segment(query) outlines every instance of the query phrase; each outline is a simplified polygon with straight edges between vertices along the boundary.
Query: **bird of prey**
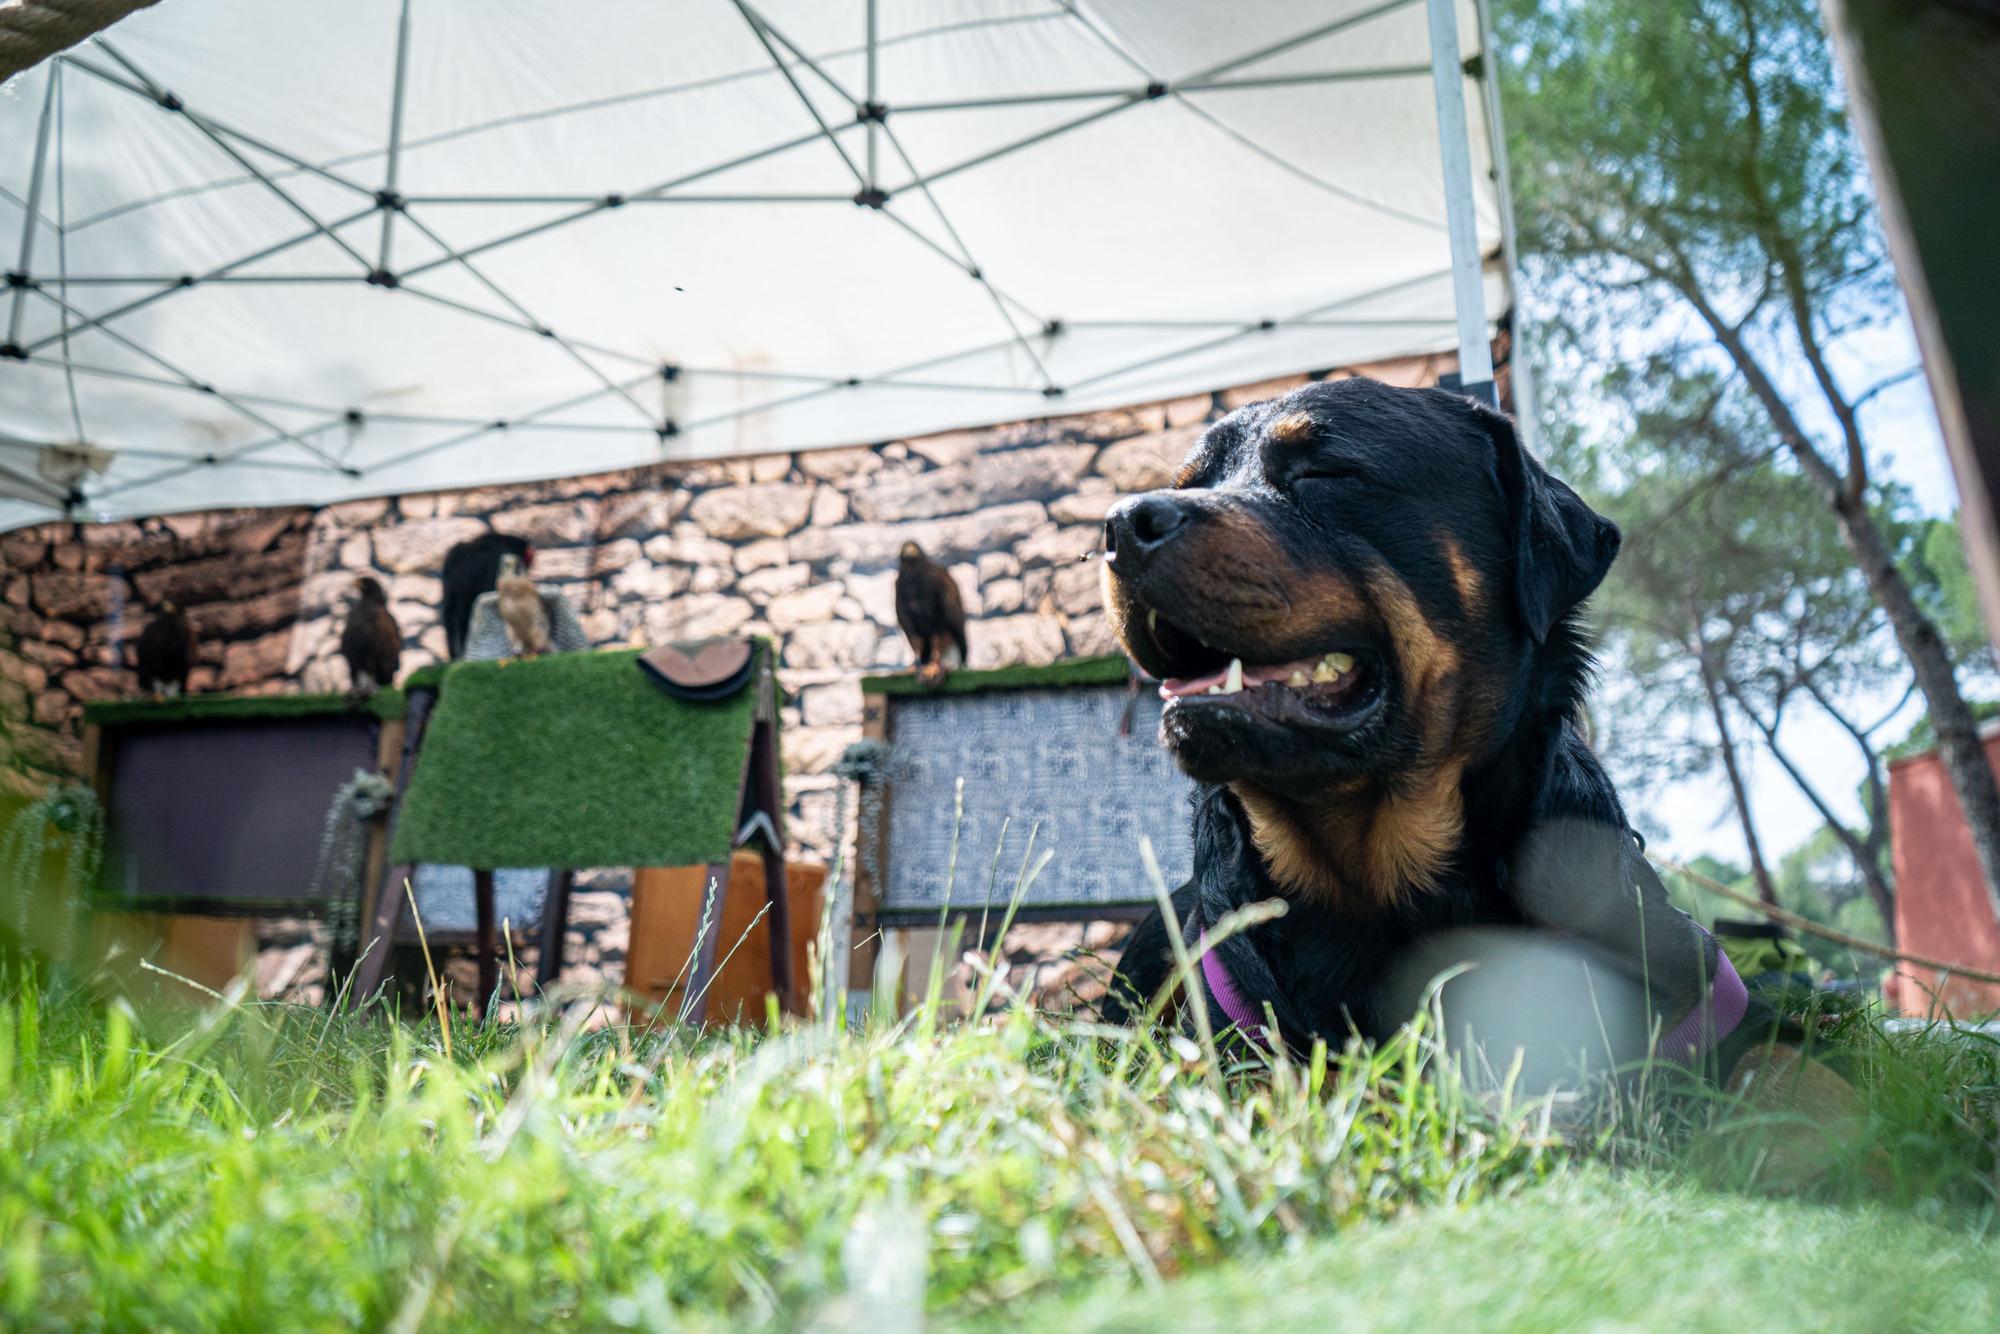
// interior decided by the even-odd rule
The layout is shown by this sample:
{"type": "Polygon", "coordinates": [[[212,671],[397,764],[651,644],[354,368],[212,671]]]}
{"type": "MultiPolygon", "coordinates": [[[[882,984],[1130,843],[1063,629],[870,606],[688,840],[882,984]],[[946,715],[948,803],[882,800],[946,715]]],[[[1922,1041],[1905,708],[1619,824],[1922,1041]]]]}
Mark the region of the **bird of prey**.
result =
{"type": "Polygon", "coordinates": [[[143,629],[136,646],[136,666],[141,690],[157,696],[178,695],[184,692],[189,674],[196,657],[196,642],[191,622],[183,609],[169,599],[143,629]]]}
{"type": "Polygon", "coordinates": [[[444,559],[442,572],[443,592],[442,615],[446,631],[448,655],[454,661],[463,655],[474,607],[481,595],[495,588],[502,556],[511,554],[519,558],[523,569],[532,565],[533,548],[525,538],[506,534],[490,532],[453,546],[444,559]]]}
{"type": "Polygon", "coordinates": [[[946,569],[930,559],[916,542],[905,542],[901,549],[895,592],[896,619],[917,657],[917,680],[933,687],[942,683],[948,670],[964,664],[968,656],[965,613],[959,587],[946,569]]]}
{"type": "Polygon", "coordinates": [[[355,694],[368,694],[393,684],[402,649],[402,633],[387,605],[385,591],[374,577],[362,577],[357,581],[356,592],[340,641],[340,651],[349,668],[351,688],[355,694]]]}
{"type": "Polygon", "coordinates": [[[498,580],[496,584],[498,613],[506,627],[511,644],[518,655],[531,656],[547,652],[550,641],[550,613],[532,579],[525,574],[520,557],[510,552],[500,556],[498,580]]]}

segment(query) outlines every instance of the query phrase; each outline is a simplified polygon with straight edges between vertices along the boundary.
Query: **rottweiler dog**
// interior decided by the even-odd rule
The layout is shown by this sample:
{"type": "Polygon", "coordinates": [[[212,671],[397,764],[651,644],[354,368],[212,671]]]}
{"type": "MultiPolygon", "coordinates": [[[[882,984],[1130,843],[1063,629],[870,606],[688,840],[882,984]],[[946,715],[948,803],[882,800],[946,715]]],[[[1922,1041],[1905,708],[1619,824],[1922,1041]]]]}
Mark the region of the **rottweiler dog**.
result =
{"type": "MultiPolygon", "coordinates": [[[[1196,783],[1193,878],[1171,898],[1188,945],[1234,908],[1282,898],[1287,914],[1219,941],[1201,966],[1210,1010],[1252,1031],[1272,1015],[1285,1042],[1385,1036],[1412,1014],[1407,964],[1459,928],[1508,927],[1562,935],[1642,989],[1661,1052],[1726,1072],[1749,1039],[1771,1026],[1707,933],[1672,905],[1629,828],[1618,793],[1581,732],[1582,703],[1593,673],[1592,643],[1578,613],[1619,552],[1620,532],[1525,451],[1507,417],[1459,394],[1355,379],[1319,383],[1234,411],[1203,434],[1168,488],[1124,500],[1106,518],[1101,562],[1109,621],[1130,657],[1163,686],[1162,742],[1196,783]]],[[[1156,912],[1129,939],[1105,1017],[1121,1023],[1174,976],[1167,920],[1156,912]]]]}

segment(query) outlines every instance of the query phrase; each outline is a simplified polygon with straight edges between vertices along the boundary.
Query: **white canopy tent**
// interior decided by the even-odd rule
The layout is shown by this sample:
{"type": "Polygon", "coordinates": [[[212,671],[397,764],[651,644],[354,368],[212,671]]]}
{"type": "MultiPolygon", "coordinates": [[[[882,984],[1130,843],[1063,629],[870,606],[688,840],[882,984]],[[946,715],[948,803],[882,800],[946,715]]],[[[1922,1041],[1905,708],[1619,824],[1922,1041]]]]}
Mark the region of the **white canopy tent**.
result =
{"type": "Polygon", "coordinates": [[[1487,81],[1457,75],[1486,46],[1475,0],[619,0],[571,6],[510,0],[168,0],[13,81],[0,102],[0,447],[0,525],[349,498],[576,474],[674,459],[851,444],[1178,395],[1318,368],[1458,347],[1470,382],[1486,379],[1487,314],[1509,305],[1487,81]]]}

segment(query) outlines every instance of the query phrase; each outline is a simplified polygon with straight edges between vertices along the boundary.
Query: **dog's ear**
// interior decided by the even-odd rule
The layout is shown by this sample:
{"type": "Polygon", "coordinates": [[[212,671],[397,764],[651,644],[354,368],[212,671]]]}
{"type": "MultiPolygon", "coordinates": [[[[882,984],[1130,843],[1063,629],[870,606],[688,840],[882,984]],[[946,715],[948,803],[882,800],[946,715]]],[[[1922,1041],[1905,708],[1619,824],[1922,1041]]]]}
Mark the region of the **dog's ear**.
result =
{"type": "Polygon", "coordinates": [[[1481,425],[1493,443],[1500,489],[1511,515],[1515,597],[1520,614],[1537,644],[1545,642],[1552,628],[1597,588],[1619,551],[1621,539],[1617,526],[1591,509],[1569,486],[1546,472],[1521,444],[1508,417],[1482,405],[1474,405],[1481,425]]]}

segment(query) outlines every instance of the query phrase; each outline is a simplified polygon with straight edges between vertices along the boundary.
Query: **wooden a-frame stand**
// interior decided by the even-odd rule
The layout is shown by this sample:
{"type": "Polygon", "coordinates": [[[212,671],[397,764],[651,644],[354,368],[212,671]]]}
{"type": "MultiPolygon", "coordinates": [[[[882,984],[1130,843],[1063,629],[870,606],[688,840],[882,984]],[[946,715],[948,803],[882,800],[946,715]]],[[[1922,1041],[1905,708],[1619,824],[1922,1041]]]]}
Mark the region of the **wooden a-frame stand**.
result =
{"type": "MultiPolygon", "coordinates": [[[[783,1002],[795,1000],[787,885],[782,834],[783,804],[779,763],[776,689],[767,654],[749,688],[757,692],[751,735],[738,788],[732,847],[705,865],[705,892],[714,897],[703,913],[688,995],[696,997],[688,1016],[697,1023],[704,1019],[718,956],[717,946],[729,887],[730,853],[755,838],[763,860],[773,984],[783,1002]]],[[[351,992],[357,1006],[376,993],[383,981],[408,901],[416,865],[388,861],[402,805],[439,694],[436,685],[412,687],[387,834],[379,842],[380,873],[369,878],[376,889],[372,902],[364,904],[364,951],[351,992]]],[[[559,977],[575,867],[552,867],[541,920],[536,982],[544,990],[559,977]]],[[[494,900],[493,867],[473,867],[476,921],[475,948],[479,971],[477,1008],[483,1014],[497,986],[498,942],[494,900]]]]}

